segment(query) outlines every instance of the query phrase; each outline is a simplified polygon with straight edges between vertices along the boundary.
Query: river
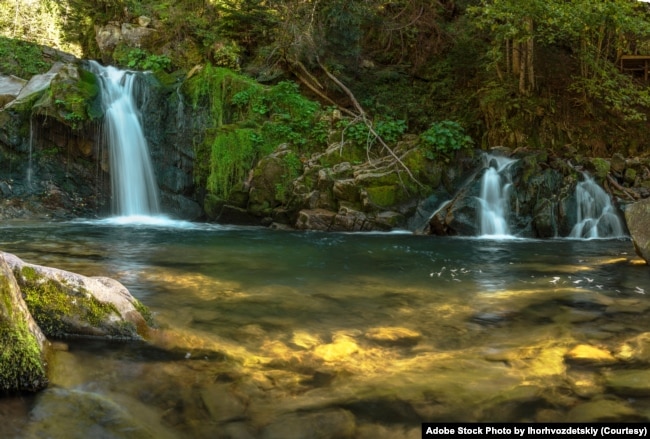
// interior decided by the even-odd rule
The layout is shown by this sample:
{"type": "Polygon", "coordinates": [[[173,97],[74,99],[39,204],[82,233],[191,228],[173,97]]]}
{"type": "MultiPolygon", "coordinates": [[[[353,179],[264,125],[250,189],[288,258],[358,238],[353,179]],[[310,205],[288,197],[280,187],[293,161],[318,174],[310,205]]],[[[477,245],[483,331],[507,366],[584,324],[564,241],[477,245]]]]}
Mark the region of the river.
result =
{"type": "Polygon", "coordinates": [[[407,234],[330,234],[182,223],[143,226],[79,221],[60,223],[5,223],[0,229],[0,248],[29,262],[64,269],[90,276],[110,276],[120,281],[153,312],[159,327],[155,342],[129,343],[81,339],[59,340],[50,362],[51,388],[36,395],[14,395],[0,398],[0,437],[178,437],[182,438],[259,437],[420,437],[421,421],[502,421],[506,422],[593,421],[603,405],[626,414],[614,420],[650,420],[650,398],[636,395],[633,399],[611,383],[611,374],[631,367],[621,357],[625,343],[650,330],[650,270],[639,262],[630,240],[549,240],[448,238],[407,234]],[[610,359],[582,358],[574,349],[586,346],[618,357],[610,359]],[[308,435],[316,427],[321,435],[308,435]]]}

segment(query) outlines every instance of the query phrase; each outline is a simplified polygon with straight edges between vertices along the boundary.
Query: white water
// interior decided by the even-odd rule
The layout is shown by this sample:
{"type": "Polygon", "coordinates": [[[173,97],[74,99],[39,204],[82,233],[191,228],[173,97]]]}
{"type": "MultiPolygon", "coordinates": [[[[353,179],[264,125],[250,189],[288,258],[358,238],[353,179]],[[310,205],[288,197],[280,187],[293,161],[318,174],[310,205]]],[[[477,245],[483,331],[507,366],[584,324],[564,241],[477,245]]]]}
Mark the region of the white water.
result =
{"type": "Polygon", "coordinates": [[[134,97],[134,87],[136,76],[133,72],[123,71],[111,66],[105,67],[91,60],[91,70],[98,76],[101,87],[102,104],[105,112],[103,132],[110,156],[110,167],[114,212],[117,216],[140,218],[157,214],[159,210],[158,190],[146,140],[143,131],[134,97]]]}
{"type": "Polygon", "coordinates": [[[512,185],[510,176],[508,172],[508,168],[515,160],[504,157],[499,157],[488,155],[486,156],[487,168],[481,179],[480,210],[479,214],[480,222],[480,232],[481,236],[487,236],[493,238],[512,238],[508,224],[509,204],[510,192],[512,185]]]}
{"type": "Polygon", "coordinates": [[[612,238],[625,236],[625,231],[623,225],[612,204],[609,196],[588,174],[583,174],[584,180],[576,185],[577,213],[577,221],[570,234],[569,237],[574,238],[612,238]]]}

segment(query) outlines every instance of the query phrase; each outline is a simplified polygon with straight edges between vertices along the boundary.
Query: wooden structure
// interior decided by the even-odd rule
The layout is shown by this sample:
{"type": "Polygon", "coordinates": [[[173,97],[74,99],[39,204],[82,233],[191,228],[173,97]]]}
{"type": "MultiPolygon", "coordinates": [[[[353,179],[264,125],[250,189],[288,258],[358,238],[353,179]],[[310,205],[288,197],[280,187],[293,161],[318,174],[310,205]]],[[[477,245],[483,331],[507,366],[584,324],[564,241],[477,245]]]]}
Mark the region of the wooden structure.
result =
{"type": "Polygon", "coordinates": [[[619,60],[619,70],[624,73],[629,73],[635,76],[643,76],[643,80],[647,82],[650,76],[650,55],[622,55],[619,60]]]}

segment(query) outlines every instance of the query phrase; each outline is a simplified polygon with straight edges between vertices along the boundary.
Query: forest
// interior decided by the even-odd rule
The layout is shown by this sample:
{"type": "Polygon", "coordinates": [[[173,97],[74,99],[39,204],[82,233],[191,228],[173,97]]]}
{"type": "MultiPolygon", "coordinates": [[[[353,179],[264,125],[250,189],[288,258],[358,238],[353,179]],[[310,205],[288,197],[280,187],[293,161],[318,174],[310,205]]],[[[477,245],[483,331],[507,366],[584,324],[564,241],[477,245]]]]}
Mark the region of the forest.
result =
{"type": "MultiPolygon", "coordinates": [[[[17,61],[30,55],[20,50],[20,41],[27,41],[130,68],[160,70],[170,74],[188,73],[194,66],[205,63],[230,68],[268,85],[288,80],[299,84],[301,92],[325,106],[335,106],[354,117],[368,118],[371,123],[389,124],[391,130],[423,133],[435,123],[447,120],[457,123],[481,147],[500,145],[563,151],[568,147],[589,155],[608,156],[617,151],[630,156],[641,152],[650,97],[642,76],[621,72],[618,64],[622,55],[650,53],[650,5],[634,0],[597,1],[531,0],[331,0],[185,0],[179,1],[85,0],[5,0],[0,6],[0,15],[2,67],[31,68],[30,74],[40,71],[37,59],[28,67],[17,67],[17,61]],[[142,16],[150,18],[156,31],[146,47],[133,47],[121,42],[108,57],[99,51],[94,29],[112,22],[134,22],[142,16]]],[[[464,136],[453,136],[439,148],[462,148],[464,136]]]]}

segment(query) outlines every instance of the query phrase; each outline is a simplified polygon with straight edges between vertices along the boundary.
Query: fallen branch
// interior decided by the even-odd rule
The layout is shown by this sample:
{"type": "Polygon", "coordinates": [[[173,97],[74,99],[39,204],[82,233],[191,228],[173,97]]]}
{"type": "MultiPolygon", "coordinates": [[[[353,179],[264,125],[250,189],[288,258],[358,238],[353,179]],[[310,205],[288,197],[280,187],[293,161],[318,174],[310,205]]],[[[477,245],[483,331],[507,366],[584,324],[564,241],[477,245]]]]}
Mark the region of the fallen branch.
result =
{"type": "Polygon", "coordinates": [[[607,178],[608,182],[617,190],[621,192],[626,195],[631,199],[629,200],[635,201],[639,199],[639,197],[636,193],[632,193],[628,190],[622,186],[609,174],[608,173],[607,178]]]}
{"type": "Polygon", "coordinates": [[[410,170],[401,160],[374,129],[371,122],[366,118],[366,113],[350,89],[346,86],[322,64],[317,57],[317,62],[326,75],[349,97],[358,113],[357,117],[360,118],[367,127],[369,131],[374,137],[389,153],[395,160],[406,172],[409,176],[419,187],[424,188],[425,186],[417,180],[410,170]]]}

